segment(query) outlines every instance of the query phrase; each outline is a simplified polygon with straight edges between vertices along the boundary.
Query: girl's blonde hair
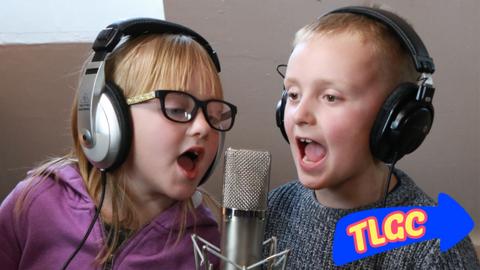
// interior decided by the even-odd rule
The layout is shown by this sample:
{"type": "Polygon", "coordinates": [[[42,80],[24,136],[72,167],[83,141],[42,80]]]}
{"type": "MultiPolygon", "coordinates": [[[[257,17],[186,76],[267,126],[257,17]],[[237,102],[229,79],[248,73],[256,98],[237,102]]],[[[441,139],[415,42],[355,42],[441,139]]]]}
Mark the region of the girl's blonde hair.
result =
{"type": "Polygon", "coordinates": [[[419,75],[415,68],[409,52],[403,47],[403,43],[396,34],[383,23],[363,15],[348,13],[334,13],[321,17],[300,29],[296,34],[293,43],[294,47],[300,43],[308,41],[319,36],[330,36],[347,33],[359,37],[364,44],[368,44],[371,48],[373,57],[376,57],[380,66],[381,75],[388,81],[392,88],[401,82],[417,82],[419,75]]]}
{"type": "MultiPolygon", "coordinates": [[[[195,90],[218,99],[223,99],[223,91],[218,73],[212,60],[204,48],[189,36],[166,34],[152,34],[137,37],[126,41],[110,55],[106,62],[105,73],[106,81],[111,81],[121,88],[125,98],[131,97],[151,91],[161,89],[188,91],[195,90]],[[191,89],[192,77],[196,79],[200,89],[191,89]]],[[[97,258],[97,263],[102,264],[112,255],[119,240],[121,228],[128,228],[131,234],[141,228],[132,199],[132,195],[128,187],[126,173],[121,165],[118,169],[107,173],[107,184],[106,188],[111,197],[112,214],[111,221],[113,240],[109,245],[106,240],[104,246],[97,258]]],[[[74,144],[72,151],[63,157],[52,160],[41,165],[31,174],[30,179],[44,179],[57,169],[68,164],[76,164],[83,179],[90,197],[98,204],[101,190],[101,174],[99,170],[91,165],[84,154],[80,144],[79,135],[77,128],[77,98],[76,96],[72,106],[71,121],[71,127],[74,144]]],[[[188,214],[194,208],[190,199],[181,203],[183,210],[179,218],[180,227],[177,236],[177,241],[183,235],[188,214]]],[[[16,209],[17,213],[21,211],[30,190],[39,182],[32,182],[17,202],[16,209]]]]}

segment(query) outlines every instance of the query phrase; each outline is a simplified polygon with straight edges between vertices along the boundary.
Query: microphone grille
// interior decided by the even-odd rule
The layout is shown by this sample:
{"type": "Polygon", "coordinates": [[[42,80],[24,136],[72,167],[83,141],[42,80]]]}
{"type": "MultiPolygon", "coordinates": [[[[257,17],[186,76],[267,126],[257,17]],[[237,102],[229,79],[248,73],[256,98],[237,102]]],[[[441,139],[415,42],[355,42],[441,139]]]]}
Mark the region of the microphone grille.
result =
{"type": "Polygon", "coordinates": [[[225,153],[224,182],[223,190],[224,196],[223,207],[227,208],[236,209],[247,211],[256,210],[266,210],[267,206],[267,195],[269,186],[270,170],[271,156],[269,152],[262,151],[246,150],[243,149],[239,150],[228,148],[225,153]]]}

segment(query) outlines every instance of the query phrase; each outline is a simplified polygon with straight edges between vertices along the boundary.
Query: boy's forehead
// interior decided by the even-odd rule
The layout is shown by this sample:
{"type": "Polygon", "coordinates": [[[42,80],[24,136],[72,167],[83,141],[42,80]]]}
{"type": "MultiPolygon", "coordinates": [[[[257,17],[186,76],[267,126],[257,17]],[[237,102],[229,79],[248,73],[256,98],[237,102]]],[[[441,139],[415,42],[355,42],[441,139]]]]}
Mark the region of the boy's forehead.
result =
{"type": "MultiPolygon", "coordinates": [[[[370,66],[379,64],[379,58],[376,51],[372,45],[362,37],[353,33],[340,33],[332,35],[316,35],[304,41],[297,44],[290,55],[286,71],[288,74],[292,67],[303,68],[309,68],[308,63],[321,65],[326,63],[341,66],[345,68],[353,65],[370,66]]],[[[360,72],[363,70],[357,70],[360,72]]]]}
{"type": "Polygon", "coordinates": [[[348,33],[330,35],[318,35],[296,45],[289,59],[285,76],[285,82],[290,83],[307,83],[313,85],[320,85],[325,86],[334,85],[352,88],[356,88],[381,79],[381,64],[372,47],[369,43],[364,42],[363,38],[357,35],[348,33]]]}

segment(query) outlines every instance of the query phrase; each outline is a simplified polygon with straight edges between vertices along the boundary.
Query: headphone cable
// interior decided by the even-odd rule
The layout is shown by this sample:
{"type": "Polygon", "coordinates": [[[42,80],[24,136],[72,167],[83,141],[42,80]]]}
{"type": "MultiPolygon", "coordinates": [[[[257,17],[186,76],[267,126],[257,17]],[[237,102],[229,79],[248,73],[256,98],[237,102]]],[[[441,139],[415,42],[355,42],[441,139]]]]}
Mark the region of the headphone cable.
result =
{"type": "MultiPolygon", "coordinates": [[[[381,208],[385,208],[386,207],[387,197],[389,192],[389,188],[395,165],[398,160],[397,161],[398,152],[394,152],[393,159],[392,163],[390,165],[389,172],[386,181],[386,186],[384,192],[383,200],[381,208]]],[[[380,254],[375,255],[374,269],[378,269],[377,265],[378,263],[379,256],[380,254]]]]}
{"type": "Polygon", "coordinates": [[[384,208],[386,207],[387,197],[389,192],[389,188],[395,165],[397,161],[397,152],[395,152],[393,157],[393,161],[390,166],[389,173],[387,178],[386,185],[384,192],[384,199],[382,204],[382,208],[384,208]]]}
{"type": "Polygon", "coordinates": [[[61,269],[63,270],[67,269],[67,267],[83,246],[90,234],[93,228],[93,227],[99,216],[102,208],[105,196],[106,184],[106,172],[103,170],[101,170],[101,183],[102,187],[101,191],[101,195],[98,207],[95,208],[95,214],[84,236],[82,240],[75,250],[64,264],[61,269]]]}

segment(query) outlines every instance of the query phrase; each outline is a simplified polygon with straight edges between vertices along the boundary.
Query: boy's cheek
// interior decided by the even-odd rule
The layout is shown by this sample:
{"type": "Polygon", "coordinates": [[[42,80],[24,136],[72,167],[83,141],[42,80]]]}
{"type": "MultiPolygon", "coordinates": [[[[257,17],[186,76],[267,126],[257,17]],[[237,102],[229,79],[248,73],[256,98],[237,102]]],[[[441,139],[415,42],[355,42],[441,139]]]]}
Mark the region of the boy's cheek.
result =
{"type": "Polygon", "coordinates": [[[290,110],[286,110],[284,116],[284,127],[287,134],[287,136],[289,139],[289,141],[294,138],[293,129],[294,125],[293,118],[292,114],[290,110]]]}

